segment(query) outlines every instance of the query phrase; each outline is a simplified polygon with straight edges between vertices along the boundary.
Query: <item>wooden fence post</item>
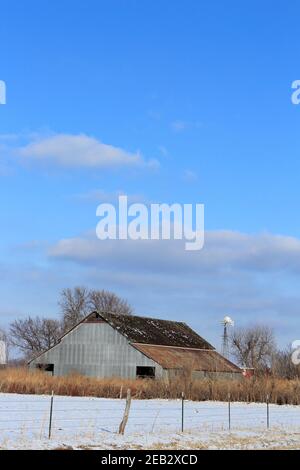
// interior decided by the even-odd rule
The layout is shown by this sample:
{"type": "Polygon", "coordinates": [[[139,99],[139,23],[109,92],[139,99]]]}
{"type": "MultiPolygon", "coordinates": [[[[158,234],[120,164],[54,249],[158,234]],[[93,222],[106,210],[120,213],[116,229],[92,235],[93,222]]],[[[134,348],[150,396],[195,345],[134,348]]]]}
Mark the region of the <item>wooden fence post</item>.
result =
{"type": "Polygon", "coordinates": [[[119,434],[124,434],[125,428],[128,420],[131,403],[131,391],[132,390],[128,389],[127,392],[126,404],[123,418],[120,424],[119,429],[119,434]]]}
{"type": "Polygon", "coordinates": [[[267,407],[267,428],[268,430],[270,426],[269,411],[269,397],[268,393],[266,397],[267,407]]]}
{"type": "Polygon", "coordinates": [[[49,423],[48,436],[49,440],[51,438],[52,424],[53,407],[54,392],[52,390],[50,405],[50,408],[49,423]]]}
{"type": "Polygon", "coordinates": [[[182,406],[181,413],[182,411],[181,416],[182,414],[181,419],[181,431],[184,432],[184,403],[185,395],[183,391],[182,393],[182,406]]]}
{"type": "Polygon", "coordinates": [[[231,396],[229,392],[228,394],[228,428],[230,432],[231,429],[231,396]]]}

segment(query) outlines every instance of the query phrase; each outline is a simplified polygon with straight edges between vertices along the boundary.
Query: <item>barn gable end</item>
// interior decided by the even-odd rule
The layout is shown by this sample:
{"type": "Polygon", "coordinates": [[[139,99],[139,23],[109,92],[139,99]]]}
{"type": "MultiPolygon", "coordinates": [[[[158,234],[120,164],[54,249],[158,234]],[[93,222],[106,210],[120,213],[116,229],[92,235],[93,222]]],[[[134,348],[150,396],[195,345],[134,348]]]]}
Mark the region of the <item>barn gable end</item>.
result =
{"type": "Polygon", "coordinates": [[[163,373],[162,367],[133,347],[125,337],[115,329],[107,322],[101,319],[97,319],[87,318],[63,336],[57,344],[31,361],[28,367],[33,368],[53,365],[53,370],[53,374],[61,376],[74,372],[89,376],[102,377],[117,377],[136,378],[137,371],[137,367],[147,367],[155,368],[155,376],[160,377],[163,373]]]}

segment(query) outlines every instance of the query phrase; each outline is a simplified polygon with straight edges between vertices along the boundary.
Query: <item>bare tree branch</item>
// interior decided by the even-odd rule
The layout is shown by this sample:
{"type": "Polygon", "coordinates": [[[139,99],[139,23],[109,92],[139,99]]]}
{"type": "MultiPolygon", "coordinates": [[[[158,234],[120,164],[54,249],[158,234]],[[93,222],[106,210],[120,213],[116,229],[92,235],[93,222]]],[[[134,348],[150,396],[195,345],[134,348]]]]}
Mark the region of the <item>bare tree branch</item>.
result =
{"type": "Polygon", "coordinates": [[[36,317],[36,318],[29,317],[23,320],[16,320],[10,325],[9,336],[10,344],[18,348],[28,359],[39,353],[50,348],[52,346],[57,342],[61,334],[61,326],[59,321],[55,320],[36,317]]]}
{"type": "Polygon", "coordinates": [[[127,301],[119,297],[115,294],[109,291],[103,290],[89,290],[84,287],[76,287],[72,289],[64,289],[61,293],[61,297],[59,303],[61,309],[63,328],[66,331],[74,326],[88,314],[94,310],[105,312],[110,312],[118,314],[130,315],[134,312],[127,301]]]}
{"type": "Polygon", "coordinates": [[[279,377],[291,380],[291,379],[295,379],[300,377],[300,366],[293,363],[292,358],[293,349],[290,344],[286,349],[280,351],[276,351],[273,358],[272,369],[273,374],[279,377]]]}
{"type": "Polygon", "coordinates": [[[232,353],[239,365],[258,369],[266,367],[270,367],[276,348],[273,331],[267,326],[253,326],[255,327],[235,329],[231,337],[231,347],[232,353]]]}
{"type": "Polygon", "coordinates": [[[119,297],[115,294],[111,292],[103,290],[91,290],[89,294],[89,305],[92,310],[96,310],[100,312],[107,312],[124,315],[133,315],[133,308],[129,305],[127,301],[119,297]]]}
{"type": "Polygon", "coordinates": [[[63,326],[64,331],[65,331],[71,328],[87,315],[89,311],[89,295],[88,290],[84,287],[76,287],[72,289],[69,288],[62,290],[59,305],[61,309],[63,326]]]}

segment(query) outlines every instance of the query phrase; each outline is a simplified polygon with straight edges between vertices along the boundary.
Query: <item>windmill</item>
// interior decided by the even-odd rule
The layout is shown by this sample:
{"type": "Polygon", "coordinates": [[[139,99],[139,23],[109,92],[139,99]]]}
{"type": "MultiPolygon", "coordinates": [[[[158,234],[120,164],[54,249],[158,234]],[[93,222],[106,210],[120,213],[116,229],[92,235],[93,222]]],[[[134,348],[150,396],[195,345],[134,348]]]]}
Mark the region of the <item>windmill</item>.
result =
{"type": "Polygon", "coordinates": [[[234,322],[229,316],[225,316],[221,323],[222,323],[223,327],[224,327],[223,331],[222,342],[222,355],[226,358],[230,357],[229,356],[229,345],[228,328],[234,326],[234,322]]]}

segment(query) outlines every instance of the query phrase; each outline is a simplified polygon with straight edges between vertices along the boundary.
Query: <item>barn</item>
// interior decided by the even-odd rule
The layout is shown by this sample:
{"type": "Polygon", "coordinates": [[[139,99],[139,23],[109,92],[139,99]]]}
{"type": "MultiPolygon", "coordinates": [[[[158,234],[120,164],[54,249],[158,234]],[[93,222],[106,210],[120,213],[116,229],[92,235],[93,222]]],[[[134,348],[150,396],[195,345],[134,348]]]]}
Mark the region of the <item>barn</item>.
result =
{"type": "Polygon", "coordinates": [[[217,375],[229,378],[241,377],[241,369],[218,353],[215,348],[183,322],[178,322],[145,317],[121,315],[99,312],[93,312],[62,336],[58,343],[29,362],[29,367],[42,369],[53,375],[61,376],[73,372],[96,377],[111,377],[134,378],[138,377],[167,378],[189,371],[196,377],[200,378],[217,375]]]}

